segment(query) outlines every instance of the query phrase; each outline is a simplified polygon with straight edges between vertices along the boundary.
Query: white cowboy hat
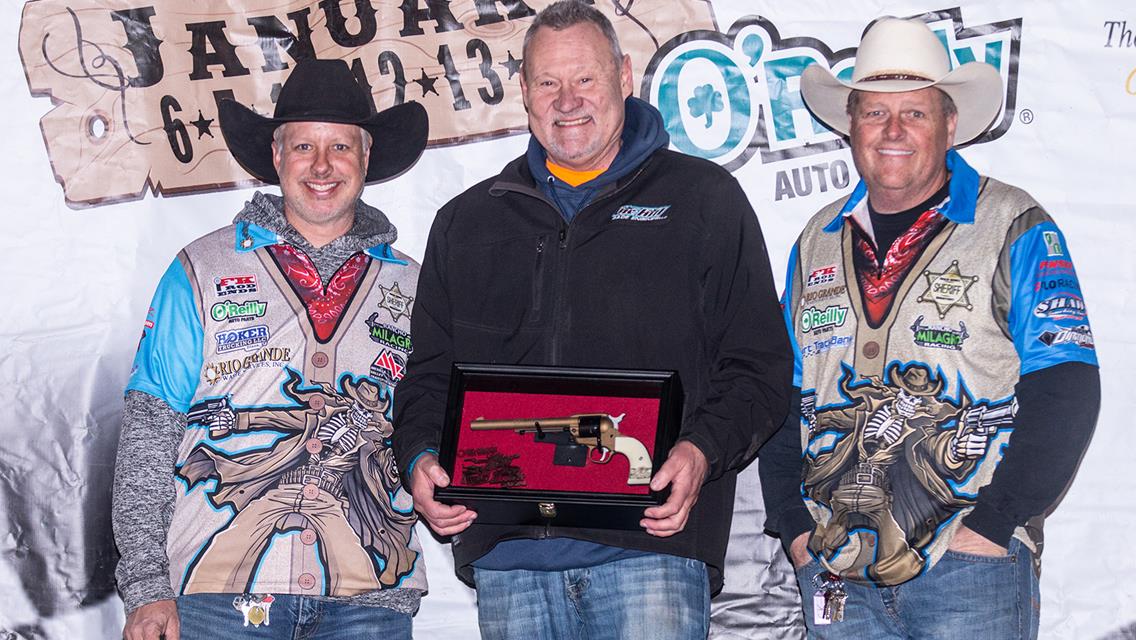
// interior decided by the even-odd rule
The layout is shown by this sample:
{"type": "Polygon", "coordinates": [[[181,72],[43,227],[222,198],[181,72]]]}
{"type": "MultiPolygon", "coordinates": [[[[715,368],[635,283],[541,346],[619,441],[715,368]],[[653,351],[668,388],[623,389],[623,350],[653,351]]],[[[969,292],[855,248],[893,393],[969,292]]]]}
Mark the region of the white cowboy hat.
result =
{"type": "Polygon", "coordinates": [[[951,71],[948,51],[937,36],[922,21],[883,18],[871,25],[864,34],[857,52],[851,83],[841,82],[826,69],[816,64],[807,67],[801,78],[801,91],[805,101],[816,117],[831,128],[843,134],[849,134],[850,118],[846,111],[848,95],[854,90],[869,92],[895,93],[911,91],[934,86],[944,91],[953,99],[958,111],[955,144],[963,144],[977,138],[991,125],[1001,108],[1003,92],[1002,80],[997,69],[987,63],[969,62],[951,71]]]}

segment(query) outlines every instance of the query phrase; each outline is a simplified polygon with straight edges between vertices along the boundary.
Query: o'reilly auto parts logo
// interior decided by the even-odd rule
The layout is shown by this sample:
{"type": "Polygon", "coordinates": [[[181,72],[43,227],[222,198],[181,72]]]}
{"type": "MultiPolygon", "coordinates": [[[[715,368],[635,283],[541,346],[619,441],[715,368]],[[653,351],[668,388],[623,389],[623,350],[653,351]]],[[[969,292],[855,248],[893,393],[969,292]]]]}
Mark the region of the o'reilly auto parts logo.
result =
{"type": "MultiPolygon", "coordinates": [[[[733,171],[746,163],[757,153],[763,164],[841,149],[845,141],[810,116],[799,90],[800,76],[809,64],[823,64],[844,81],[851,78],[856,50],[850,47],[833,53],[825,43],[810,37],[782,38],[774,24],[761,16],[747,16],[734,23],[726,34],[714,31],[692,31],[679,35],[662,45],[648,64],[640,92],[662,112],[673,145],[682,152],[709,159],[733,171]]],[[[926,22],[949,51],[952,67],[976,60],[994,65],[1002,75],[1005,91],[1002,113],[977,143],[993,140],[1007,132],[1014,118],[1022,18],[965,27],[959,7],[913,16],[926,22]]],[[[821,178],[841,189],[850,182],[847,164],[835,161],[821,178]]]]}

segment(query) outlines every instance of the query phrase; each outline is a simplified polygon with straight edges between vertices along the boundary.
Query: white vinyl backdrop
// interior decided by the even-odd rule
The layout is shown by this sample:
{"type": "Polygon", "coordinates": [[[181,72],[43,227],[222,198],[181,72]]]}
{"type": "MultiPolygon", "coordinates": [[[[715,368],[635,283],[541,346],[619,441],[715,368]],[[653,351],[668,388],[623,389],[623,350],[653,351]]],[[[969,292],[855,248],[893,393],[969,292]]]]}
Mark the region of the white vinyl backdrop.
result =
{"type": "MultiPolygon", "coordinates": [[[[22,3],[10,0],[0,7],[0,78],[5,129],[0,160],[0,286],[7,299],[0,312],[0,638],[113,638],[123,622],[121,603],[113,593],[106,508],[124,384],[153,287],[176,251],[191,239],[228,222],[253,190],[156,197],[85,209],[69,209],[51,170],[38,122],[50,106],[47,98],[31,96],[16,50],[22,3]]],[[[1017,3],[1006,0],[877,2],[710,0],[720,32],[745,15],[760,15],[775,26],[782,38],[809,37],[836,51],[854,46],[870,18],[957,9],[968,27],[1022,18],[1015,118],[1001,138],[962,151],[981,172],[1025,188],[1047,208],[1064,230],[1083,285],[1101,365],[1104,398],[1096,433],[1075,482],[1047,524],[1042,579],[1042,639],[1136,638],[1136,562],[1129,547],[1136,524],[1136,482],[1132,480],[1131,416],[1136,415],[1134,329],[1126,317],[1136,314],[1133,199],[1136,174],[1136,43],[1121,30],[1136,30],[1136,9],[1122,0],[1017,3]]],[[[737,638],[798,637],[783,560],[766,567],[778,544],[760,534],[761,511],[754,467],[741,481],[725,595],[716,601],[714,636],[737,638]]],[[[420,260],[433,214],[447,199],[490,175],[525,148],[527,135],[430,149],[413,169],[393,182],[366,188],[364,199],[384,210],[399,228],[398,248],[420,260]]],[[[733,172],[754,202],[779,280],[792,242],[808,215],[849,188],[775,199],[777,172],[852,158],[841,151],[763,164],[758,153],[733,172]]],[[[415,621],[416,635],[426,638],[467,638],[477,634],[474,594],[454,578],[449,550],[422,531],[432,587],[415,621]]]]}

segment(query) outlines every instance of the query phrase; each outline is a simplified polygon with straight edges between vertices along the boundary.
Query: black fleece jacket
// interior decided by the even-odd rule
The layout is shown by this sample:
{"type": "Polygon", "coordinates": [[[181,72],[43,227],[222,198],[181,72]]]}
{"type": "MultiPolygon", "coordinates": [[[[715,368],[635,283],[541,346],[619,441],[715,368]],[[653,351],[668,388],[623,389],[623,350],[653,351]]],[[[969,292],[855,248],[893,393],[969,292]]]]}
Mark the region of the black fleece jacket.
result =
{"type": "Polygon", "coordinates": [[[498,176],[474,186],[443,207],[435,219],[427,245],[412,318],[414,349],[396,395],[394,447],[400,468],[406,470],[422,451],[438,448],[452,361],[489,363],[678,370],[686,397],[680,437],[698,446],[710,462],[709,476],[684,532],[662,539],[637,531],[571,529],[475,524],[452,540],[458,576],[471,583],[471,563],[504,539],[564,536],[615,546],[702,559],[709,567],[712,593],[720,590],[737,472],[781,423],[787,412],[792,362],[763,239],[756,217],[736,179],[715,164],[660,148],[631,173],[601,189],[568,224],[536,184],[524,156],[513,161],[498,176]],[[651,220],[612,219],[623,205],[668,208],[651,220]]]}

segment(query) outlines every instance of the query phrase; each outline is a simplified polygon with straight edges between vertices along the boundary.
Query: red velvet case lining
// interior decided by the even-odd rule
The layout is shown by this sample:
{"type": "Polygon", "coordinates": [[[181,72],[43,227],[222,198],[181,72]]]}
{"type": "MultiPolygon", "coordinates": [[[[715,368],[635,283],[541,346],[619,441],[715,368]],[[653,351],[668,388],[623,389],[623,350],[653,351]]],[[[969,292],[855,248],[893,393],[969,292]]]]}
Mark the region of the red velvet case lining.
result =
{"type": "Polygon", "coordinates": [[[625,456],[615,453],[607,464],[599,464],[590,459],[583,467],[553,464],[554,445],[534,442],[534,433],[519,434],[509,429],[474,431],[468,427],[474,419],[509,420],[561,417],[589,413],[604,413],[615,417],[626,414],[617,427],[621,434],[639,439],[653,459],[659,415],[659,398],[588,396],[467,391],[464,398],[452,480],[455,487],[478,487],[641,495],[649,494],[648,485],[628,485],[629,463],[625,456]],[[519,469],[522,479],[516,471],[510,471],[507,476],[521,483],[505,486],[499,483],[463,484],[463,472],[468,464],[484,469],[486,456],[493,452],[506,456],[518,455],[508,463],[519,469]]]}

